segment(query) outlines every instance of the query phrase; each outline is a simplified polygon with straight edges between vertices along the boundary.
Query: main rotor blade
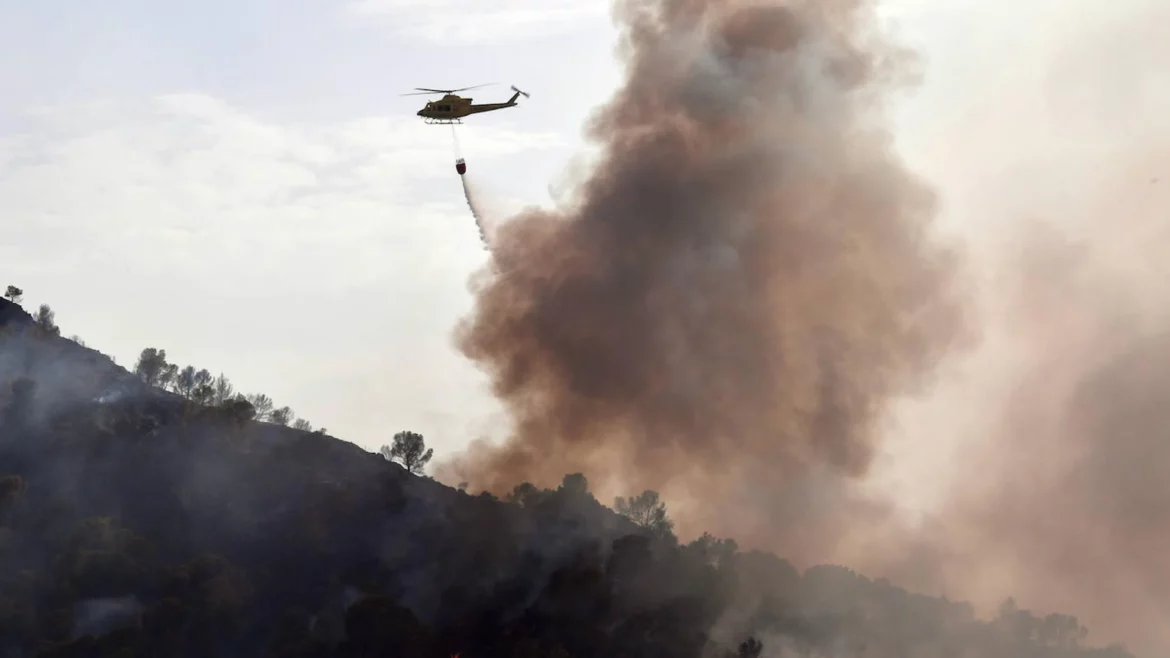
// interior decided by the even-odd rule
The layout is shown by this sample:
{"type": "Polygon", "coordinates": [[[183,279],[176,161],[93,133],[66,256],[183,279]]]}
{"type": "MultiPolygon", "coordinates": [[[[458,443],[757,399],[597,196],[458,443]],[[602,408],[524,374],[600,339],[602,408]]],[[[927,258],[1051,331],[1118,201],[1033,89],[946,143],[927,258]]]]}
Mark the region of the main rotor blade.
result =
{"type": "Polygon", "coordinates": [[[409,93],[401,94],[399,96],[425,95],[434,94],[448,94],[494,85],[500,83],[487,83],[459,89],[441,89],[419,88],[415,88],[417,91],[409,93]]]}
{"type": "Polygon", "coordinates": [[[486,83],[482,84],[458,89],[445,89],[423,88],[413,88],[416,90],[421,92],[444,93],[452,93],[494,85],[500,83],[486,83]]]}
{"type": "Polygon", "coordinates": [[[454,92],[469,90],[494,85],[500,83],[486,83],[478,85],[463,88],[450,91],[454,92]]]}

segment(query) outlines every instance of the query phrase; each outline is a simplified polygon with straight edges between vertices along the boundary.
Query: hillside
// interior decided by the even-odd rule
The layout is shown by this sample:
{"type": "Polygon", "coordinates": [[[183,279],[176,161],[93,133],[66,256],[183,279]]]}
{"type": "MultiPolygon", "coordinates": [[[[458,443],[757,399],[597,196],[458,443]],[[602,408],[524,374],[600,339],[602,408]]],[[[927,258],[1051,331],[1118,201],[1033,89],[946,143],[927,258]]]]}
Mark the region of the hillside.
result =
{"type": "Polygon", "coordinates": [[[506,501],[453,489],[321,432],[311,432],[252,420],[247,405],[205,406],[153,387],[100,353],[44,329],[16,304],[0,301],[0,657],[37,656],[309,656],[530,657],[917,656],[1126,657],[1124,650],[1083,646],[1084,630],[1073,616],[1035,615],[1006,603],[997,619],[978,620],[969,605],[910,593],[835,565],[800,572],[777,556],[736,551],[734,544],[707,537],[682,545],[667,531],[641,526],[594,500],[581,476],[567,475],[560,489],[541,491],[523,484],[506,501]]]}

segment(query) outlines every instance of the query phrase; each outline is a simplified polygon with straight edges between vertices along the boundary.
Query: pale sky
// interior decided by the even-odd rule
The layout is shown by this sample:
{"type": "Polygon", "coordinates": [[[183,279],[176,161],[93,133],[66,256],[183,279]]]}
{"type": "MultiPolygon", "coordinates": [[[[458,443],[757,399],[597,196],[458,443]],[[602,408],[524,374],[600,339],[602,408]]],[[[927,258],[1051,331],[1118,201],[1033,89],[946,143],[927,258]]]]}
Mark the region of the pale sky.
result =
{"type": "MultiPolygon", "coordinates": [[[[485,390],[485,378],[451,346],[451,330],[470,307],[467,279],[485,260],[454,169],[450,127],[423,125],[415,113],[426,97],[399,97],[415,87],[458,87],[495,82],[500,85],[470,92],[480,103],[509,97],[511,83],[532,94],[519,107],[472,118],[459,132],[470,173],[497,201],[513,207],[551,203],[550,190],[580,145],[580,127],[592,107],[603,102],[619,80],[607,4],[596,0],[231,0],[188,3],[0,0],[0,213],[5,229],[0,251],[2,279],[26,290],[26,308],[49,302],[62,328],[130,368],[142,347],[165,348],[173,361],[225,373],[244,391],[266,393],[329,433],[373,450],[402,428],[420,431],[441,455],[492,429],[497,407],[485,390]]],[[[885,13],[898,21],[896,34],[924,54],[924,85],[899,108],[897,134],[908,158],[947,195],[963,195],[966,176],[992,167],[947,167],[944,155],[972,116],[996,115],[987,98],[1001,85],[1034,72],[1047,48],[1070,29],[1131,5],[1090,0],[888,0],[885,13]]]]}

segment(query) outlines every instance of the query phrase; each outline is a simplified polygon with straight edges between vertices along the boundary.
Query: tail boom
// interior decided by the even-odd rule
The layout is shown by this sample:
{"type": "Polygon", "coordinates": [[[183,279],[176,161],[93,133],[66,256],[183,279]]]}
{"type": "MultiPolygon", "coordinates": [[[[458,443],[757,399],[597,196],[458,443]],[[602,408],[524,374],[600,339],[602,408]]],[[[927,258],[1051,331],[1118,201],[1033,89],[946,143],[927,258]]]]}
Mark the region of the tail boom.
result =
{"type": "Polygon", "coordinates": [[[517,99],[522,95],[528,98],[529,94],[513,86],[514,95],[506,102],[499,103],[477,104],[466,106],[464,111],[469,115],[487,112],[517,106],[517,99]]]}

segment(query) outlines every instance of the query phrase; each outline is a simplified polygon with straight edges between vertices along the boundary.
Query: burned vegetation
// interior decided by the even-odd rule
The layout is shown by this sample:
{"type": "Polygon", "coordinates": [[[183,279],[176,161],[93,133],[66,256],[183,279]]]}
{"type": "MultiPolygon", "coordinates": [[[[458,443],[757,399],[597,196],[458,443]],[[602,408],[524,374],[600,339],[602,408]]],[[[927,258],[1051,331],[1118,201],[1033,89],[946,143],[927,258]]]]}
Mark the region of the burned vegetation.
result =
{"type": "Polygon", "coordinates": [[[301,657],[413,656],[526,657],[936,656],[1128,656],[1121,648],[1098,649],[1085,645],[1085,630],[1073,616],[1033,614],[1007,604],[994,619],[980,620],[966,604],[922,596],[830,564],[801,572],[777,556],[739,551],[733,541],[704,536],[688,543],[675,538],[664,505],[653,492],[621,500],[619,514],[593,498],[583,475],[568,475],[555,490],[521,484],[503,498],[451,488],[329,435],[256,420],[247,403],[202,404],[154,387],[95,352],[44,328],[12,302],[0,301],[0,409],[0,656],[301,657]]]}

